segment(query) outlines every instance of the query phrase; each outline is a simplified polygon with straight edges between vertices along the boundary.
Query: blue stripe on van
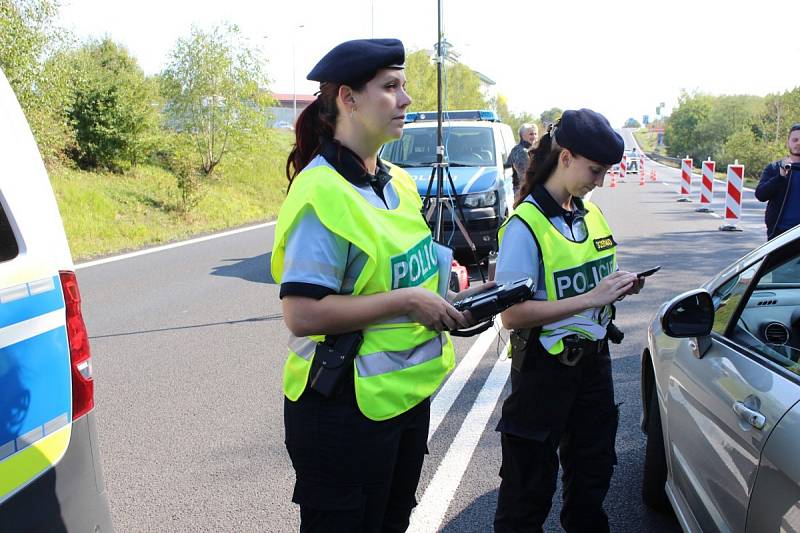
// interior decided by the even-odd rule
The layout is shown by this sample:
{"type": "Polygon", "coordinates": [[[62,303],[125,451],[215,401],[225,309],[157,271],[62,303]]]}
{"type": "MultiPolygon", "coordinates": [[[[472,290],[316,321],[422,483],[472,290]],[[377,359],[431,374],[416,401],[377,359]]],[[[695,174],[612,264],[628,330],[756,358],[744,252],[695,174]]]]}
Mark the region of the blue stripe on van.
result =
{"type": "Polygon", "coordinates": [[[0,328],[14,324],[60,309],[64,307],[64,301],[59,276],[54,276],[52,282],[53,289],[46,292],[30,295],[32,288],[34,293],[38,290],[33,284],[28,284],[26,296],[4,303],[0,303],[0,328]]]}
{"type": "Polygon", "coordinates": [[[50,422],[66,413],[71,421],[72,400],[69,350],[65,326],[61,326],[49,331],[9,346],[0,350],[0,447],[16,440],[18,449],[21,447],[17,438],[38,430],[50,422]]]}

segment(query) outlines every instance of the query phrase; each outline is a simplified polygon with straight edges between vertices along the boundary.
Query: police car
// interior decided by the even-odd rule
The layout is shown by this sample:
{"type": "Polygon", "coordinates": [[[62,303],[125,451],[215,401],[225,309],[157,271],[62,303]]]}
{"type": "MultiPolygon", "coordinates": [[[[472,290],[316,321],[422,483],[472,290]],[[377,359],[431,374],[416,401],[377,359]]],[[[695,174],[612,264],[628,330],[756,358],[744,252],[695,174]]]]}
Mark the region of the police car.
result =
{"type": "Polygon", "coordinates": [[[0,177],[0,531],[67,531],[96,532],[111,531],[112,527],[100,463],[94,415],[92,365],[87,333],[81,313],[81,298],[67,241],[53,191],[33,137],[10,86],[0,70],[0,152],[4,167],[0,177]]]}
{"type": "Polygon", "coordinates": [[[627,173],[634,173],[638,174],[640,169],[640,160],[639,153],[635,150],[626,150],[624,153],[627,159],[626,160],[627,165],[626,170],[627,173]]]}
{"type": "MultiPolygon", "coordinates": [[[[497,231],[513,206],[513,187],[511,165],[505,165],[515,140],[510,127],[502,123],[495,111],[449,111],[444,113],[442,136],[446,159],[455,190],[451,188],[446,174],[442,192],[443,196],[457,196],[464,213],[464,222],[471,240],[475,243],[479,260],[497,248],[497,231]]],[[[403,137],[384,146],[380,158],[404,168],[412,177],[423,200],[428,192],[434,199],[437,193],[437,181],[433,172],[436,161],[437,112],[413,112],[407,113],[403,137]]],[[[468,244],[457,226],[453,224],[452,214],[446,209],[443,218],[444,242],[459,252],[468,251],[468,244]]]]}

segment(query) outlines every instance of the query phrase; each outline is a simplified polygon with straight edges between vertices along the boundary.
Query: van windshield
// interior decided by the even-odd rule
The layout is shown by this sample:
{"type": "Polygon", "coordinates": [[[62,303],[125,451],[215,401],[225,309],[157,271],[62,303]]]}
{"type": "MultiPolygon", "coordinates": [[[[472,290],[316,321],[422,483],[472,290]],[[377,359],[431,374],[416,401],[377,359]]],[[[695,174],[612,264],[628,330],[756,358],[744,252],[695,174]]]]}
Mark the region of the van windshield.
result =
{"type": "MultiPolygon", "coordinates": [[[[465,127],[443,127],[442,133],[445,152],[451,165],[458,166],[492,166],[496,165],[494,139],[492,129],[488,127],[472,126],[465,127]]],[[[403,137],[385,145],[381,153],[381,158],[402,167],[421,167],[430,166],[436,162],[436,127],[426,128],[408,128],[404,130],[403,137]]]]}

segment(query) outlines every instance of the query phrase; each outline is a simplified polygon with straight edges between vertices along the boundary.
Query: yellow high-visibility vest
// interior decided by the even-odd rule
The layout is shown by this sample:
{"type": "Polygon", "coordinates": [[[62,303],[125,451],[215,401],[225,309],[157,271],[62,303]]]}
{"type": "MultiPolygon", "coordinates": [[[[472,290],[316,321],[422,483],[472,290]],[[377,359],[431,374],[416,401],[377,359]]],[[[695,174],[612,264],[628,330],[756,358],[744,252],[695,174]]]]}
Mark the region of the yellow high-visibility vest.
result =
{"type": "MultiPolygon", "coordinates": [[[[326,163],[305,170],[296,176],[278,218],[271,261],[272,276],[278,284],[282,278],[287,237],[304,210],[310,206],[324,227],[365,252],[367,260],[354,285],[353,296],[381,293],[400,288],[418,286],[437,293],[439,276],[438,256],[429,228],[420,213],[421,200],[411,177],[400,168],[391,166],[392,183],[399,197],[399,205],[394,209],[382,209],[371,204],[343,177],[326,163]]],[[[363,331],[364,339],[353,366],[356,398],[360,411],[371,420],[385,420],[405,412],[433,394],[455,363],[453,343],[446,332],[439,334],[406,317],[397,317],[379,324],[372,324],[363,331]]],[[[325,339],[321,334],[303,338],[290,337],[288,358],[284,368],[284,394],[295,402],[305,390],[317,343],[325,339]]]]}

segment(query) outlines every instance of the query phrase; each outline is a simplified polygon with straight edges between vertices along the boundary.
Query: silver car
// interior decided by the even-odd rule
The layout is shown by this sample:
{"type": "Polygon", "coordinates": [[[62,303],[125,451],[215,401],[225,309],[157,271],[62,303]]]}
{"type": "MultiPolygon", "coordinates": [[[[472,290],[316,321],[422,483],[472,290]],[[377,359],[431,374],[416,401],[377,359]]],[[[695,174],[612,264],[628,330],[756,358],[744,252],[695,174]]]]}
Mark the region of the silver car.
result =
{"type": "Polygon", "coordinates": [[[702,287],[683,294],[663,305],[648,328],[648,346],[642,355],[642,427],[647,436],[642,499],[651,507],[665,509],[672,507],[684,531],[723,532],[745,532],[800,531],[800,333],[800,226],[749,253],[702,287]]]}

